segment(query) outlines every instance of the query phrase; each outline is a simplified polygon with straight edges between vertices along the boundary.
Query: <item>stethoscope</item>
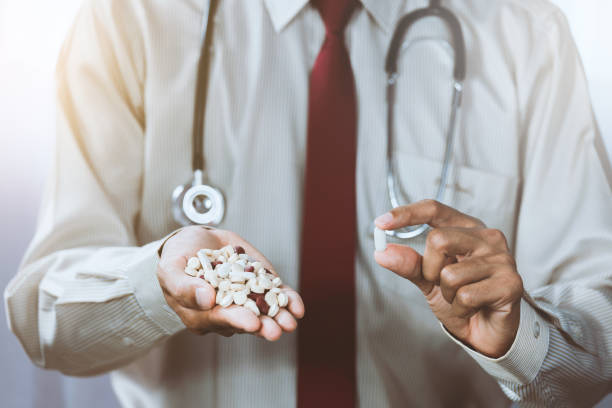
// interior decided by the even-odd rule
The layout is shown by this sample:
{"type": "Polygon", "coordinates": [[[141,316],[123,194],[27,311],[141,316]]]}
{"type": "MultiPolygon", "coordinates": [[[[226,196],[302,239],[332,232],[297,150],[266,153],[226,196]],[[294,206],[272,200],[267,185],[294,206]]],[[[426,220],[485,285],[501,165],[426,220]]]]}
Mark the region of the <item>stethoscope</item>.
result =
{"type": "MultiPolygon", "coordinates": [[[[396,26],[386,58],[385,65],[387,76],[386,94],[387,100],[387,167],[386,184],[390,203],[393,208],[400,206],[397,188],[398,183],[395,173],[393,151],[394,129],[393,131],[396,86],[398,81],[398,58],[403,46],[405,37],[411,27],[419,20],[429,17],[436,17],[443,21],[452,34],[452,46],[454,53],[453,92],[451,102],[451,112],[446,137],[446,144],[439,184],[435,198],[439,202],[444,196],[453,149],[455,129],[461,102],[466,71],[466,56],[464,38],[459,20],[450,10],[441,6],[439,0],[431,0],[429,6],[414,11],[402,17],[396,26]]],[[[173,193],[173,217],[180,225],[190,225],[195,224],[213,226],[218,225],[223,219],[225,211],[225,201],[222,192],[217,188],[205,183],[203,140],[204,119],[206,108],[206,99],[208,90],[213,29],[213,21],[219,0],[211,0],[208,4],[206,23],[198,67],[194,113],[194,121],[192,129],[192,163],[193,177],[188,183],[177,186],[173,193]]],[[[401,239],[410,239],[422,234],[430,227],[424,224],[399,230],[385,231],[388,235],[401,239]]]]}

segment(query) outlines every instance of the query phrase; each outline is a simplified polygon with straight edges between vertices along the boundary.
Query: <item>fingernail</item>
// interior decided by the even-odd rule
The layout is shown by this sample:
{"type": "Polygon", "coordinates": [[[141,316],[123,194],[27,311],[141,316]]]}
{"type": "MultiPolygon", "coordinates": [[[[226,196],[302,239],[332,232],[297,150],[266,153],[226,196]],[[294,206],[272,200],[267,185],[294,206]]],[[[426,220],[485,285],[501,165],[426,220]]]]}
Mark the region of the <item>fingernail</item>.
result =
{"type": "Polygon", "coordinates": [[[384,226],[392,222],[393,220],[393,215],[389,212],[386,213],[380,216],[375,219],[375,222],[377,225],[384,226]]]}
{"type": "Polygon", "coordinates": [[[210,302],[208,301],[208,297],[206,293],[207,292],[205,288],[197,288],[196,291],[196,301],[199,307],[207,311],[210,307],[210,302]]]}

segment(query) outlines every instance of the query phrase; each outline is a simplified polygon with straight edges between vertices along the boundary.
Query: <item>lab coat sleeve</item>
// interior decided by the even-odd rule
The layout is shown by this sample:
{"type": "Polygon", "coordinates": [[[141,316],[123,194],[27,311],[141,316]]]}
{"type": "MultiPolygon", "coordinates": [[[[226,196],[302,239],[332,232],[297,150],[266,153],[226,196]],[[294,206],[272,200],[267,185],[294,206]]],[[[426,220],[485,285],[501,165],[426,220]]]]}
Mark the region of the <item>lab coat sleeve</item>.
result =
{"type": "Polygon", "coordinates": [[[163,240],[140,246],[134,232],[139,212],[144,150],[144,112],[142,94],[145,66],[138,35],[127,6],[117,10],[115,1],[91,1],[84,4],[60,55],[57,71],[57,135],[54,165],[49,177],[36,233],[19,270],[6,289],[4,295],[9,325],[34,363],[42,367],[57,370],[70,375],[91,375],[117,368],[134,360],[158,343],[184,328],[180,319],[167,305],[156,276],[159,248],[163,240]]]}
{"type": "Polygon", "coordinates": [[[521,302],[521,315],[518,333],[508,353],[499,359],[490,359],[462,345],[486,371],[495,377],[508,397],[524,406],[592,406],[611,390],[612,378],[612,219],[612,169],[593,114],[583,69],[564,16],[556,12],[535,32],[530,53],[517,79],[519,100],[523,108],[524,152],[522,196],[516,230],[515,256],[529,296],[521,302]]]}

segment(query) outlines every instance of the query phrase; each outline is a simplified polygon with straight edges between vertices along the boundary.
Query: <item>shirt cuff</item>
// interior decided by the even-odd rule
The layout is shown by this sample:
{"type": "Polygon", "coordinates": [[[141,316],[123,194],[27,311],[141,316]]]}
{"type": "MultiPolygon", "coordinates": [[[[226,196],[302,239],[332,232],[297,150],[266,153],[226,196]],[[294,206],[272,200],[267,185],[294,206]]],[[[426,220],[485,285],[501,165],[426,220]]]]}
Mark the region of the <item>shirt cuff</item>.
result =
{"type": "Polygon", "coordinates": [[[458,344],[488,373],[499,381],[522,384],[527,384],[535,379],[548,352],[549,340],[549,327],[547,323],[527,302],[522,299],[520,305],[520,321],[518,330],[513,343],[508,351],[504,356],[494,359],[477,352],[460,341],[447,331],[445,327],[441,325],[443,330],[452,340],[458,344]]]}
{"type": "Polygon", "coordinates": [[[135,297],[147,316],[170,335],[174,334],[185,328],[184,324],[178,316],[167,304],[156,274],[159,260],[158,251],[161,243],[165,242],[166,238],[163,240],[155,241],[142,247],[138,259],[126,269],[125,273],[134,290],[135,297]]]}

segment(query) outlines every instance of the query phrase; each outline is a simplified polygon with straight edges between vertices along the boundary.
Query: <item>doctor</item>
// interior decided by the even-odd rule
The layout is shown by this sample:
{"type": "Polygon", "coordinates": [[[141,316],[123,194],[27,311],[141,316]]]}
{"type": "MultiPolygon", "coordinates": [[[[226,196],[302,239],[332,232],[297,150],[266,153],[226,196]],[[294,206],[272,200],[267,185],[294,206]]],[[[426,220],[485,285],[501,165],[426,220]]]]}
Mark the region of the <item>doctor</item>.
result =
{"type": "Polygon", "coordinates": [[[43,203],[38,229],[20,270],[4,293],[10,326],[35,364],[71,375],[92,375],[112,371],[113,388],[125,407],[221,406],[426,406],[507,406],[510,401],[546,406],[592,405],[607,393],[612,379],[612,307],[612,173],[592,112],[582,67],[563,15],[545,0],[443,1],[460,19],[466,40],[467,74],[446,196],[441,201],[421,200],[435,194],[444,148],[453,57],[446,28],[434,19],[415,25],[400,61],[394,153],[401,193],[409,204],[390,211],[385,188],[385,52],[398,17],[428,4],[425,0],[352,1],[294,0],[221,1],[215,19],[203,142],[207,181],[224,191],[227,212],[217,229],[190,227],[178,230],[172,216],[171,190],[190,176],[191,124],[205,2],[192,0],[165,2],[88,0],[83,7],[61,53],[58,68],[58,121],[56,159],[43,203]],[[258,319],[241,308],[213,309],[211,288],[180,273],[184,255],[196,247],[241,244],[270,263],[293,290],[290,310],[275,319],[258,319]],[[373,255],[372,221],[385,230],[426,223],[433,227],[428,234],[373,255]]]}

